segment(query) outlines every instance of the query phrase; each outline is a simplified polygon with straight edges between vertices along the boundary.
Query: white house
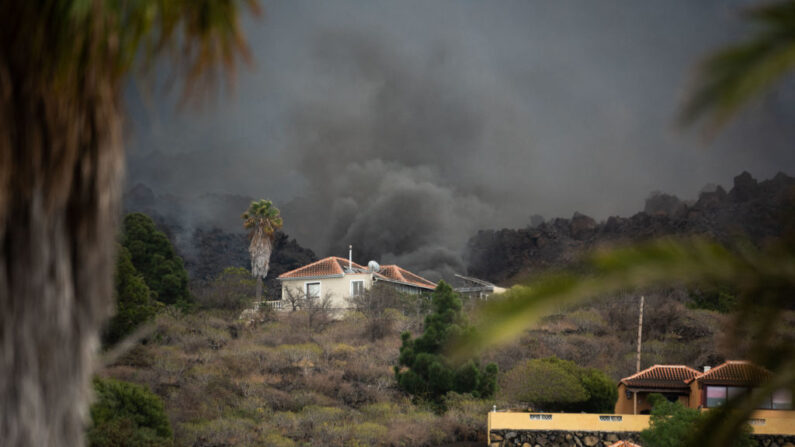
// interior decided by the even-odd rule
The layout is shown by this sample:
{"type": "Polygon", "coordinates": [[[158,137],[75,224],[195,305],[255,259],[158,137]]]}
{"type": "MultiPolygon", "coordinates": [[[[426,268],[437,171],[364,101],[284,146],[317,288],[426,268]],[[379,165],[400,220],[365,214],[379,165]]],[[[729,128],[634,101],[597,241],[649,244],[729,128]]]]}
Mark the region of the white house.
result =
{"type": "Polygon", "coordinates": [[[396,265],[389,265],[379,266],[376,262],[372,261],[365,267],[354,262],[350,259],[331,256],[282,274],[278,277],[282,286],[282,301],[286,300],[289,292],[298,293],[308,297],[330,297],[333,308],[340,309],[349,307],[348,298],[360,294],[377,282],[386,282],[403,292],[410,293],[432,292],[435,288],[436,284],[418,275],[412,273],[396,265]]]}

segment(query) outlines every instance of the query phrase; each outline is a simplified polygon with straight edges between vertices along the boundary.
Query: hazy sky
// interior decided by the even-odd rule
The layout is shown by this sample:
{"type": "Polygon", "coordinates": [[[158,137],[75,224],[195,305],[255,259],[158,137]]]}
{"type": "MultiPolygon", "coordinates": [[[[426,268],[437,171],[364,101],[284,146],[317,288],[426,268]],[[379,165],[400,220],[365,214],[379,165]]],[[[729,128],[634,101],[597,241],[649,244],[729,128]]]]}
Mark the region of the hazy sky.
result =
{"type": "Polygon", "coordinates": [[[707,141],[696,132],[679,129],[674,122],[696,63],[709,51],[747,35],[749,28],[740,21],[739,9],[755,1],[373,1],[264,1],[265,17],[244,20],[254,59],[253,67],[239,71],[235,91],[197,109],[174,107],[178,91],[142,99],[132,86],[128,91],[129,129],[129,185],[143,182],[159,193],[190,197],[206,192],[231,193],[273,199],[284,211],[286,231],[321,255],[341,254],[350,242],[361,248],[361,256],[400,262],[428,272],[460,270],[460,253],[468,238],[479,228],[526,226],[532,214],[570,217],[575,210],[598,218],[636,213],[651,190],[661,190],[692,199],[706,182],[730,185],[732,177],[746,169],[760,179],[795,170],[795,88],[790,81],[749,110],[715,140],[707,141]]]}

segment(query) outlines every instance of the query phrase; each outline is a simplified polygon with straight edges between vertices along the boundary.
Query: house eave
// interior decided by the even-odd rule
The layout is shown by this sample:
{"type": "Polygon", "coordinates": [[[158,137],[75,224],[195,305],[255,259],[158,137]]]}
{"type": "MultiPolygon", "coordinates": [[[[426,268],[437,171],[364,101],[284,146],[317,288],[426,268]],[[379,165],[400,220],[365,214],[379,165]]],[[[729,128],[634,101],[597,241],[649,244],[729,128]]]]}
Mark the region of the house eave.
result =
{"type": "Polygon", "coordinates": [[[302,280],[321,279],[336,278],[340,278],[345,276],[345,274],[335,274],[333,275],[308,276],[295,277],[285,278],[277,277],[277,280],[282,281],[302,280]]]}
{"type": "Polygon", "coordinates": [[[377,281],[383,281],[398,284],[416,288],[431,291],[435,290],[435,287],[426,286],[417,284],[400,281],[384,277],[385,278],[377,278],[377,281]]]}

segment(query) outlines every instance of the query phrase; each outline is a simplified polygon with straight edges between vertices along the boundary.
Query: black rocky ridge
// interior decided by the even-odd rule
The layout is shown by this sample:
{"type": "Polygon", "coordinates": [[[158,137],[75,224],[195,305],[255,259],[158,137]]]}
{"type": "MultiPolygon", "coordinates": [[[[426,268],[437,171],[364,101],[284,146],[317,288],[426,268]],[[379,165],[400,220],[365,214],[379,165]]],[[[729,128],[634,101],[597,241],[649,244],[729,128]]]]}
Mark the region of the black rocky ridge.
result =
{"type": "Polygon", "coordinates": [[[703,190],[695,202],[685,202],[672,195],[656,193],[647,199],[644,211],[629,217],[609,217],[606,221],[597,222],[592,218],[576,212],[571,219],[558,218],[522,229],[482,230],[470,239],[467,246],[468,274],[500,284],[510,284],[544,270],[572,265],[588,250],[604,245],[637,242],[663,236],[682,235],[700,235],[710,237],[723,243],[745,240],[757,244],[782,235],[785,230],[785,222],[791,222],[795,213],[795,178],[779,172],[774,178],[759,182],[746,171],[734,178],[733,188],[728,193],[720,186],[703,190]]]}

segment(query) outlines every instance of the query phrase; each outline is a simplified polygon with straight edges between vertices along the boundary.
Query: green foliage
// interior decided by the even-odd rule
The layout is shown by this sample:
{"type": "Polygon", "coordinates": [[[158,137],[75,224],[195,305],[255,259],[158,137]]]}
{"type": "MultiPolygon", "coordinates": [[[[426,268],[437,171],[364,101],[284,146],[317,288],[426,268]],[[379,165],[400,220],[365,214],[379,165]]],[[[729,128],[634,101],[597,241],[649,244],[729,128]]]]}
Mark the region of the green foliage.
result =
{"type": "MultiPolygon", "coordinates": [[[[699,426],[703,424],[706,417],[699,410],[686,407],[679,402],[670,402],[663,396],[659,394],[651,394],[647,397],[652,406],[649,428],[640,433],[642,445],[649,447],[677,447],[682,445],[685,440],[692,439],[699,426]]],[[[750,447],[756,445],[749,435],[749,428],[742,432],[726,447],[750,447]]]]}
{"type": "Polygon", "coordinates": [[[188,289],[188,276],[181,258],[176,254],[172,245],[164,233],[156,229],[154,222],[151,218],[141,213],[133,213],[126,216],[123,223],[122,245],[129,250],[132,262],[138,272],[142,274],[155,299],[165,304],[188,305],[191,299],[188,289]]]}
{"type": "Polygon", "coordinates": [[[396,378],[401,389],[419,398],[439,402],[448,392],[469,393],[476,397],[491,397],[496,389],[497,366],[491,363],[484,369],[473,359],[455,364],[443,354],[443,350],[452,340],[472,332],[461,312],[461,301],[449,285],[441,281],[432,295],[432,313],[425,318],[425,329],[422,335],[412,341],[410,333],[403,333],[399,359],[399,366],[395,367],[396,378]]]}
{"type": "Polygon", "coordinates": [[[506,373],[501,380],[501,395],[504,400],[528,403],[535,409],[547,411],[559,411],[605,413],[612,413],[617,397],[616,385],[602,372],[592,368],[583,368],[570,361],[562,360],[555,356],[543,359],[534,359],[523,362],[506,373]]]}
{"type": "Polygon", "coordinates": [[[618,396],[617,385],[603,372],[594,368],[582,368],[579,375],[581,383],[590,397],[579,407],[581,411],[592,413],[612,413],[614,409],[618,396]]]}
{"type": "Polygon", "coordinates": [[[283,221],[280,215],[279,209],[275,207],[270,200],[261,200],[252,202],[247,210],[242,216],[244,228],[251,230],[262,230],[266,235],[271,236],[279,229],[283,226],[283,221]]]}
{"type": "Polygon", "coordinates": [[[533,359],[524,362],[506,373],[501,381],[501,395],[512,400],[529,403],[534,410],[553,411],[564,411],[569,409],[573,404],[585,401],[588,397],[586,390],[579,382],[578,378],[562,365],[547,359],[533,359]]]}
{"type": "Polygon", "coordinates": [[[153,317],[156,311],[156,307],[150,295],[150,291],[145,282],[133,265],[129,251],[124,247],[120,247],[118,252],[115,279],[116,313],[109,321],[103,334],[103,345],[108,346],[114,344],[133,331],[137,326],[153,317]]]}
{"type": "Polygon", "coordinates": [[[255,286],[256,281],[251,276],[248,270],[238,267],[227,267],[209,284],[201,289],[197,294],[197,303],[204,308],[209,308],[239,311],[251,305],[254,298],[251,293],[255,286]]]}
{"type": "Polygon", "coordinates": [[[92,424],[88,431],[88,438],[90,447],[166,447],[172,445],[172,434],[168,418],[165,413],[163,404],[159,397],[141,386],[111,379],[97,379],[93,381],[97,399],[90,411],[92,424]]]}

